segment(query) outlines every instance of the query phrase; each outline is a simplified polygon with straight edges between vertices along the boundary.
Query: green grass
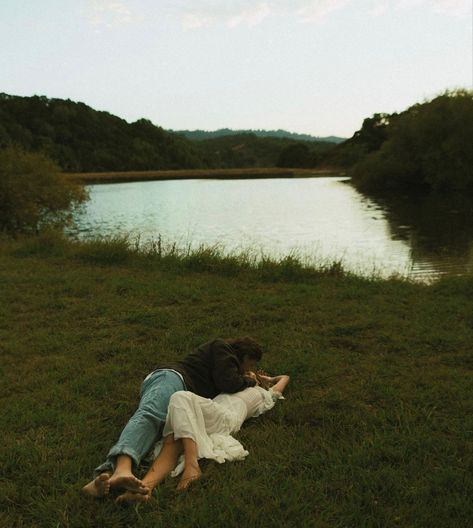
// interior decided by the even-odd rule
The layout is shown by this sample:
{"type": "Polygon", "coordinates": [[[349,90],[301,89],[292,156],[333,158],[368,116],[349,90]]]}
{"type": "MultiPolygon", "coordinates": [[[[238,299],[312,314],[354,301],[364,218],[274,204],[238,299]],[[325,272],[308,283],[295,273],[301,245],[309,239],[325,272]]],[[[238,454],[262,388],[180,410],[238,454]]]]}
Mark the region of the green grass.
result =
{"type": "Polygon", "coordinates": [[[223,257],[217,249],[203,248],[191,253],[158,246],[135,250],[123,239],[75,243],[50,234],[44,237],[0,242],[0,377],[1,381],[0,527],[237,527],[465,527],[473,525],[473,350],[473,277],[446,278],[430,286],[398,280],[370,280],[345,273],[338,264],[317,269],[305,268],[296,258],[257,262],[249,255],[223,257]],[[249,334],[266,348],[262,366],[272,373],[289,373],[292,379],[286,398],[269,413],[246,424],[238,436],[251,455],[243,462],[204,465],[205,479],[184,496],[174,493],[176,481],[170,478],[158,490],[152,503],[135,507],[117,507],[111,500],[95,501],[82,496],[79,489],[90,479],[94,467],[101,462],[136,406],[141,379],[158,364],[181,357],[206,339],[249,334]]]}

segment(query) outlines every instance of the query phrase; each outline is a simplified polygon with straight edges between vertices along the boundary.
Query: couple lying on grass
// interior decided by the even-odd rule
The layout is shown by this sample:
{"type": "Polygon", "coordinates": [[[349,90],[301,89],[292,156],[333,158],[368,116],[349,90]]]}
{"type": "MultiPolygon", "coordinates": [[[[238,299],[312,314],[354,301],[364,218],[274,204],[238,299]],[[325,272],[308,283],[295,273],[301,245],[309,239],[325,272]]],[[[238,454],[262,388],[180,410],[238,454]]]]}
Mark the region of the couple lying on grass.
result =
{"type": "Polygon", "coordinates": [[[259,344],[250,337],[233,339],[217,339],[201,345],[184,359],[171,365],[165,365],[149,374],[142,383],[139,407],[122,432],[118,441],[109,451],[106,461],[95,470],[96,477],[82,489],[86,494],[96,497],[105,497],[112,489],[123,492],[117,497],[116,502],[147,502],[155,486],[171,473],[175,475],[182,473],[177,489],[183,491],[201,475],[198,458],[208,458],[220,462],[243,459],[248,453],[232,434],[238,431],[247,418],[258,416],[273,407],[276,400],[280,398],[289,381],[288,375],[271,377],[253,372],[257,363],[263,357],[259,344]],[[151,468],[141,481],[133,473],[161,436],[162,432],[162,438],[153,451],[154,461],[151,468]]]}

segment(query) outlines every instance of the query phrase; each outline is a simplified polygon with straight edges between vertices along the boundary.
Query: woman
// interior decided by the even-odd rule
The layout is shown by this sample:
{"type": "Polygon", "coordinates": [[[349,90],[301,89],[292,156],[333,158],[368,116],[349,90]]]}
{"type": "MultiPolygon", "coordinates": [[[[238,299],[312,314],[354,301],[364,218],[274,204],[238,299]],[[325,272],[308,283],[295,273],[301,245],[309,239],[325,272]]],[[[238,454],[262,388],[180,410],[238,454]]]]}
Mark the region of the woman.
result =
{"type": "Polygon", "coordinates": [[[248,453],[238,441],[231,436],[239,430],[242,424],[247,418],[256,417],[272,408],[277,400],[280,399],[289,381],[289,376],[285,375],[270,377],[251,372],[246,374],[255,379],[258,385],[233,394],[220,394],[212,400],[204,398],[187,391],[179,391],[171,396],[167,418],[163,433],[164,440],[159,443],[156,451],[157,455],[149,471],[141,481],[147,493],[138,493],[127,490],[117,498],[117,502],[145,502],[149,500],[153,489],[171,473],[176,474],[183,473],[177,488],[180,491],[184,490],[202,475],[198,462],[198,458],[209,458],[221,463],[227,460],[242,460],[248,453]],[[177,463],[181,454],[184,459],[177,463]]]}

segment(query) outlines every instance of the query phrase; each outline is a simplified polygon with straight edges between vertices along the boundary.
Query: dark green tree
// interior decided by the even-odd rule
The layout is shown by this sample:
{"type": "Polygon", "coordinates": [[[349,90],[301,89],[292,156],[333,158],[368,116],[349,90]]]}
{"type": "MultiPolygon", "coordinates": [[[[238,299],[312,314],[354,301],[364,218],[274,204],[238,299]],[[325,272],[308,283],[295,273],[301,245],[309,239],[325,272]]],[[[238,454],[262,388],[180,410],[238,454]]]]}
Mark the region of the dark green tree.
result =
{"type": "Polygon", "coordinates": [[[282,150],[280,154],[277,162],[277,166],[280,167],[294,168],[295,167],[306,167],[310,166],[311,159],[311,155],[309,147],[303,143],[295,143],[289,145],[282,150]]]}
{"type": "Polygon", "coordinates": [[[421,189],[430,190],[468,190],[473,188],[473,91],[457,90],[441,95],[429,102],[414,105],[403,113],[391,117],[386,128],[386,139],[378,149],[363,156],[354,166],[352,172],[354,183],[363,190],[389,190],[416,191],[421,189]]]}
{"type": "Polygon", "coordinates": [[[17,147],[9,147],[0,151],[0,230],[14,236],[20,233],[37,233],[46,226],[63,226],[71,220],[73,210],[87,199],[87,194],[83,187],[67,180],[56,164],[42,154],[27,152],[17,147]]]}
{"type": "Polygon", "coordinates": [[[383,113],[378,113],[364,120],[361,129],[355,132],[352,137],[324,154],[320,158],[321,164],[345,167],[350,167],[370,153],[378,150],[387,138],[387,130],[390,123],[396,118],[396,114],[391,115],[383,113]]]}

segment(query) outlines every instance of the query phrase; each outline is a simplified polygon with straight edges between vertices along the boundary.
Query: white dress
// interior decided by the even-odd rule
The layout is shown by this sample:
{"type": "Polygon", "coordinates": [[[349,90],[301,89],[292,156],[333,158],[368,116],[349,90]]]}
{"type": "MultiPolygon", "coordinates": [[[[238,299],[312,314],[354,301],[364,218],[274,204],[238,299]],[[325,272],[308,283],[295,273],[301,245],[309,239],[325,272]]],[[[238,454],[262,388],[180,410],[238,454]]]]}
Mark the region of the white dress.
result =
{"type": "MultiPolygon", "coordinates": [[[[198,458],[212,459],[220,463],[227,461],[244,459],[248,454],[240,442],[231,435],[236,433],[247,418],[256,417],[260,415],[273,407],[277,399],[283,398],[279,392],[264,389],[260,387],[250,387],[240,392],[232,394],[220,394],[213,399],[204,398],[188,391],[179,391],[173,394],[170,399],[167,417],[163,432],[163,438],[172,433],[175,439],[186,438],[192,438],[197,444],[198,458]]],[[[182,472],[185,459],[181,456],[175,469],[170,475],[175,476],[182,472]]],[[[162,448],[163,440],[160,440],[154,449],[153,458],[157,456],[162,448]]]]}

